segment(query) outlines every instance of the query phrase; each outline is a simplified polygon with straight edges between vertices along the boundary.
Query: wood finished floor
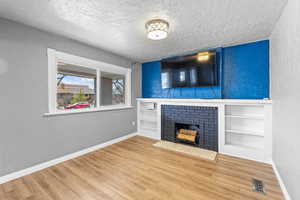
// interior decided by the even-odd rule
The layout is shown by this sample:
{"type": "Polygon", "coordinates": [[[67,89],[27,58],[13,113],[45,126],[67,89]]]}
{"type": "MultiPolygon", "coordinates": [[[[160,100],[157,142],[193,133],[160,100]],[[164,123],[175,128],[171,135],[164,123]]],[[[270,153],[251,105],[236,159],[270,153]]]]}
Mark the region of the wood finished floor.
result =
{"type": "Polygon", "coordinates": [[[0,185],[0,200],[98,200],[102,199],[107,200],[111,199],[116,200],[120,199],[129,200],[133,199],[140,200],[195,200],[246,200],[283,199],[281,191],[271,166],[269,165],[247,160],[222,155],[218,155],[216,162],[204,160],[165,150],[151,146],[157,141],[143,137],[137,136],[102,149],[62,163],[4,184],[0,185]],[[252,176],[264,180],[267,195],[264,195],[252,192],[251,181],[252,176]]]}

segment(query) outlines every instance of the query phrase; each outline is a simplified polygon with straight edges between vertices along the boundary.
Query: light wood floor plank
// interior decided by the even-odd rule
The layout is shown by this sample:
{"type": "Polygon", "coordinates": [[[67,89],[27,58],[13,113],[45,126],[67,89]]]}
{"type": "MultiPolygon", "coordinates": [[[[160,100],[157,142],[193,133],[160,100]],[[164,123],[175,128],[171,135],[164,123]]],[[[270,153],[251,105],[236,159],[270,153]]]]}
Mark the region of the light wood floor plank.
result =
{"type": "Polygon", "coordinates": [[[275,175],[271,166],[267,164],[218,154],[216,161],[204,160],[183,154],[162,149],[152,146],[157,141],[145,137],[137,136],[85,155],[65,162],[4,184],[0,185],[0,199],[11,200],[120,200],[199,200],[199,199],[210,200],[283,200],[282,193],[275,175]],[[265,195],[253,192],[251,182],[251,178],[257,178],[264,181],[267,195],[265,195]]]}

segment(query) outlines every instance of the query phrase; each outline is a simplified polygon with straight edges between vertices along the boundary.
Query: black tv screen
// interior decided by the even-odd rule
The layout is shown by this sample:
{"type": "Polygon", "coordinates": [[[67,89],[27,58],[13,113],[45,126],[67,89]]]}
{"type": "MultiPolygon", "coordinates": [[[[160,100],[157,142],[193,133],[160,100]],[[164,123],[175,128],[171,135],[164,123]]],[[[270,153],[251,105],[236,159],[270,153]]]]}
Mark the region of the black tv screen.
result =
{"type": "Polygon", "coordinates": [[[191,55],[165,59],[161,61],[161,80],[163,89],[170,88],[178,88],[199,87],[203,87],[216,86],[218,83],[218,76],[216,62],[216,51],[209,51],[207,52],[202,52],[191,55]]]}

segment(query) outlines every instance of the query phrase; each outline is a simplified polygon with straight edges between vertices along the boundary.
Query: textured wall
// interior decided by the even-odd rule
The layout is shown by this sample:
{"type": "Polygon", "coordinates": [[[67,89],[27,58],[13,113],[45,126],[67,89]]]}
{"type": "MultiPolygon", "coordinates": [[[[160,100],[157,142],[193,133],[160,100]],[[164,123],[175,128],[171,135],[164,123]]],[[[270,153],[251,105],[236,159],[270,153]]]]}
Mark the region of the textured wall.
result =
{"type": "Polygon", "coordinates": [[[183,88],[161,89],[160,66],[160,61],[144,63],[142,69],[142,92],[144,98],[208,98],[217,99],[221,98],[234,99],[261,99],[269,97],[269,41],[267,40],[246,44],[236,46],[217,49],[219,57],[218,61],[220,82],[219,86],[214,87],[192,88],[183,88]]]}
{"type": "Polygon", "coordinates": [[[300,77],[300,25],[299,21],[300,17],[300,0],[289,0],[288,3],[271,36],[270,42],[271,62],[271,96],[273,100],[273,159],[293,200],[300,199],[299,181],[300,179],[300,158],[299,154],[300,140],[299,128],[300,110],[300,106],[299,102],[300,96],[300,77]]]}
{"type": "MultiPolygon", "coordinates": [[[[130,67],[132,63],[128,60],[110,53],[58,36],[46,33],[18,23],[0,19],[0,105],[1,109],[0,114],[0,123],[1,127],[0,136],[0,176],[19,170],[89,147],[136,131],[136,127],[132,126],[131,121],[136,121],[136,110],[134,109],[87,113],[48,117],[43,117],[44,113],[48,112],[48,84],[47,47],[52,48],[69,53],[126,67],[130,67]]],[[[134,71],[132,83],[134,89],[136,75],[134,71]]],[[[132,89],[133,101],[137,90],[132,89]]]]}
{"type": "Polygon", "coordinates": [[[261,99],[269,97],[269,40],[262,41],[230,47],[223,48],[223,88],[222,92],[225,99],[261,99]]]}

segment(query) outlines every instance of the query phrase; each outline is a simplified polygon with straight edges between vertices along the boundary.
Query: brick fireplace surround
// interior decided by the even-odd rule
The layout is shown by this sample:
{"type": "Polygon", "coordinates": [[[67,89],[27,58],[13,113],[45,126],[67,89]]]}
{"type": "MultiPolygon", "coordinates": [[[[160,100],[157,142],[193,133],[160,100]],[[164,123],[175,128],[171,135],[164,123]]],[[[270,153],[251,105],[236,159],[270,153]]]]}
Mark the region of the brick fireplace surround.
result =
{"type": "Polygon", "coordinates": [[[190,126],[195,127],[195,129],[199,131],[199,140],[197,146],[205,149],[212,150],[218,152],[218,107],[194,106],[170,105],[161,105],[161,138],[168,141],[175,142],[176,130],[176,124],[185,124],[190,126]]]}

